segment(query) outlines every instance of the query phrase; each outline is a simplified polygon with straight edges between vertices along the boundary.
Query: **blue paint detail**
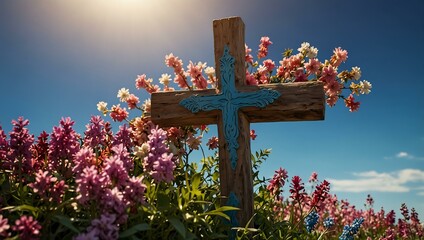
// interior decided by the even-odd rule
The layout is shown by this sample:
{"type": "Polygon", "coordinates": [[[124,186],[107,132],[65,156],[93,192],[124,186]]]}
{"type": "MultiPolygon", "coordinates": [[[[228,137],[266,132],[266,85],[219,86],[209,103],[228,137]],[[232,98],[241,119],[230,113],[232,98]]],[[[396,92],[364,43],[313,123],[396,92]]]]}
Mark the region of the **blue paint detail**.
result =
{"type": "MultiPolygon", "coordinates": [[[[240,202],[237,197],[235,193],[232,191],[231,193],[230,191],[229,197],[227,201],[227,206],[238,207],[239,207],[240,202]]],[[[239,224],[237,218],[236,219],[237,211],[235,210],[231,210],[233,211],[228,211],[227,214],[230,218],[230,222],[231,226],[239,226],[239,224]]]]}
{"type": "Polygon", "coordinates": [[[203,96],[194,95],[182,100],[180,104],[194,113],[201,111],[221,110],[222,112],[224,127],[224,136],[229,149],[231,165],[232,169],[235,170],[237,163],[237,150],[239,146],[237,139],[239,135],[239,129],[238,112],[239,108],[251,106],[262,108],[271,103],[279,97],[280,93],[277,91],[269,89],[261,89],[255,92],[238,92],[235,87],[234,64],[234,58],[230,55],[228,46],[225,46],[223,55],[220,60],[220,69],[221,73],[220,77],[221,83],[221,93],[215,95],[203,96]]]}

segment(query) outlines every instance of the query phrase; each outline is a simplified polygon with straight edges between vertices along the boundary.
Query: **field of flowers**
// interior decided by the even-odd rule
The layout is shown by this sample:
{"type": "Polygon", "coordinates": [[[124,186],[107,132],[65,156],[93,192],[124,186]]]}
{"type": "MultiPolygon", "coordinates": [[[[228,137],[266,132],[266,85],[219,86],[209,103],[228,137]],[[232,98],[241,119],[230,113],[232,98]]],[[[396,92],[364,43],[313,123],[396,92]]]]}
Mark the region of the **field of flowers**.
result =
{"type": "MultiPolygon", "coordinates": [[[[108,109],[106,102],[98,103],[98,109],[104,116],[108,114],[113,121],[123,122],[117,131],[113,133],[110,122],[100,116],[92,116],[83,134],[77,133],[73,128],[74,122],[69,118],[63,118],[51,133],[43,132],[36,138],[28,129],[29,121],[22,117],[12,121],[13,129],[8,135],[0,128],[0,238],[14,239],[228,239],[228,235],[235,234],[237,239],[363,239],[423,239],[424,230],[416,212],[403,204],[401,208],[401,216],[395,216],[394,210],[374,209],[372,196],[365,199],[365,209],[359,209],[330,192],[330,183],[325,180],[320,181],[316,172],[306,181],[295,175],[290,176],[284,168],[277,169],[273,177],[266,179],[259,174],[260,167],[271,152],[265,149],[252,154],[254,185],[255,214],[252,227],[230,228],[228,213],[238,209],[222,205],[219,183],[218,160],[217,154],[205,156],[200,160],[190,158],[192,151],[203,151],[203,146],[213,150],[219,146],[216,136],[209,139],[202,146],[203,134],[208,130],[207,126],[193,126],[162,128],[149,121],[150,101],[141,102],[137,96],[122,88],[118,93],[118,99],[130,109],[141,110],[142,116],[129,120],[127,108],[117,104],[108,109]],[[289,192],[283,192],[284,185],[289,185],[289,192]],[[305,184],[311,185],[311,190],[306,190],[305,184]]],[[[359,105],[354,96],[371,92],[371,84],[366,80],[359,81],[361,74],[359,66],[341,72],[338,66],[347,59],[347,51],[337,47],[331,59],[321,62],[317,59],[318,50],[304,42],[294,56],[292,50],[286,50],[279,66],[269,59],[258,62],[267,56],[268,48],[272,43],[267,37],[262,37],[255,63],[251,51],[246,45],[246,80],[248,84],[285,83],[304,81],[323,81],[328,105],[333,106],[341,98],[350,111],[358,111],[359,105]],[[350,91],[347,97],[342,94],[344,90],[350,91]]],[[[190,63],[185,71],[181,59],[169,53],[165,60],[166,65],[174,70],[174,82],[182,89],[203,89],[216,84],[215,70],[202,63],[190,63]]],[[[163,74],[159,81],[163,89],[144,74],[136,78],[136,87],[152,93],[158,91],[173,91],[170,74],[163,74]]],[[[257,137],[252,130],[251,139],[257,137]]]]}

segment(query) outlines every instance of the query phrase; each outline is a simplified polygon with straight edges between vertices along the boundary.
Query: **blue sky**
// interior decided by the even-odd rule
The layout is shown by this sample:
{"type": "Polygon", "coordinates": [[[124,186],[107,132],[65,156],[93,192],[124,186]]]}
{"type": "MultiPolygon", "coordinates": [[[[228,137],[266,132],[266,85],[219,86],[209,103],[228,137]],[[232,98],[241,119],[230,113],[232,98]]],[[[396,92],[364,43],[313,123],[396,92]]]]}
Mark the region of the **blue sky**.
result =
{"type": "Polygon", "coordinates": [[[127,0],[21,1],[3,0],[0,4],[0,124],[8,133],[11,129],[11,120],[21,116],[30,119],[30,131],[37,136],[42,130],[50,131],[62,117],[70,116],[75,122],[76,131],[82,133],[91,116],[99,114],[96,108],[97,101],[106,101],[110,105],[118,103],[116,96],[118,90],[124,86],[144,100],[148,97],[147,93],[135,90],[134,81],[137,75],[144,73],[157,80],[162,73],[173,73],[164,64],[164,56],[171,52],[183,59],[185,67],[189,60],[206,62],[213,66],[213,43],[212,20],[230,16],[241,16],[246,26],[246,42],[255,52],[261,36],[269,36],[274,43],[270,48],[270,57],[277,62],[285,48],[296,48],[306,40],[319,49],[319,60],[328,59],[334,48],[339,46],[349,51],[349,59],[342,67],[360,66],[363,78],[373,83],[372,94],[360,98],[362,103],[359,112],[351,113],[340,103],[333,108],[326,107],[326,121],[253,124],[259,138],[252,142],[252,149],[273,148],[272,155],[262,169],[263,175],[270,177],[280,165],[288,170],[290,176],[299,175],[306,181],[312,171],[317,171],[321,180],[325,178],[331,180],[333,191],[341,198],[347,198],[358,207],[362,207],[369,192],[375,198],[375,208],[398,209],[403,202],[417,209],[422,219],[424,215],[424,98],[424,82],[420,73],[424,67],[424,2],[419,0],[402,2],[385,0],[333,1],[242,0],[232,1],[219,0],[199,1],[192,0],[170,1],[127,0]]]}

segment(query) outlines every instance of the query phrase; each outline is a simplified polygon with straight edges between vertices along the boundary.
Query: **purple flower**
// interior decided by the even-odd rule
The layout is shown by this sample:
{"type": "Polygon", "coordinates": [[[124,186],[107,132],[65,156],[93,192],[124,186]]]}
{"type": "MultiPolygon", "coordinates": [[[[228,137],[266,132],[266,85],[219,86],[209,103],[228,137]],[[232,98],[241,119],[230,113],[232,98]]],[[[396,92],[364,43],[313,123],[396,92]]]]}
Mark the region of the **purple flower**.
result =
{"type": "Polygon", "coordinates": [[[174,179],[173,172],[175,168],[175,163],[173,159],[173,154],[169,153],[169,149],[166,144],[167,134],[163,129],[157,127],[156,129],[152,129],[151,134],[147,137],[149,138],[148,142],[150,151],[148,155],[143,160],[143,166],[146,171],[158,182],[164,181],[169,183],[174,179]]]}
{"type": "Polygon", "coordinates": [[[105,146],[106,144],[106,139],[107,133],[104,122],[100,116],[92,116],[90,120],[90,123],[86,125],[86,128],[84,141],[83,145],[95,149],[100,146],[105,146]]]}
{"type": "Polygon", "coordinates": [[[15,176],[19,172],[22,174],[30,174],[33,172],[32,155],[30,148],[34,141],[34,136],[29,134],[29,130],[25,127],[29,124],[29,120],[24,120],[23,117],[19,117],[17,121],[13,120],[12,124],[14,127],[12,132],[10,132],[10,151],[8,155],[8,158],[13,169],[15,176]]]}
{"type": "Polygon", "coordinates": [[[111,149],[115,156],[117,156],[123,163],[124,168],[129,172],[133,170],[134,164],[132,159],[129,154],[125,145],[121,144],[111,147],[113,148],[111,149]]]}
{"type": "Polygon", "coordinates": [[[95,166],[96,166],[95,157],[92,148],[88,147],[83,147],[74,155],[73,160],[74,166],[72,170],[75,175],[79,176],[86,167],[95,166]]]}
{"type": "MultiPolygon", "coordinates": [[[[3,130],[1,126],[0,127],[0,159],[7,159],[7,154],[9,150],[9,144],[7,140],[7,137],[3,130]]],[[[11,169],[11,163],[8,161],[1,161],[0,163],[0,167],[3,169],[11,169]]]]}
{"type": "Polygon", "coordinates": [[[105,240],[111,240],[118,239],[119,235],[119,228],[117,224],[115,223],[116,217],[114,214],[106,214],[101,214],[100,218],[92,220],[91,224],[92,225],[87,228],[87,233],[84,233],[79,235],[74,239],[77,240],[90,240],[94,239],[105,240]]]}
{"type": "Polygon", "coordinates": [[[74,154],[78,152],[80,148],[80,145],[78,141],[80,137],[72,128],[74,122],[69,118],[62,118],[59,127],[54,127],[51,136],[50,144],[49,149],[49,166],[50,170],[59,172],[66,177],[68,177],[72,174],[70,166],[74,154]]]}
{"type": "Polygon", "coordinates": [[[141,177],[137,177],[133,176],[133,177],[129,179],[124,191],[124,196],[126,200],[130,203],[134,205],[139,204],[143,204],[145,201],[144,192],[145,194],[146,187],[147,186],[142,183],[143,178],[141,177]]]}
{"type": "Polygon", "coordinates": [[[130,128],[129,129],[125,123],[124,125],[120,126],[118,131],[115,136],[112,145],[114,146],[118,146],[116,145],[122,144],[128,148],[131,148],[133,145],[132,140],[131,142],[132,131],[130,128]]]}
{"type": "Polygon", "coordinates": [[[125,168],[124,165],[123,161],[116,155],[114,155],[105,160],[104,165],[104,171],[108,174],[109,178],[114,186],[118,186],[120,188],[125,185],[128,179],[129,179],[128,172],[125,168]]]}
{"type": "Polygon", "coordinates": [[[83,169],[83,171],[80,176],[76,180],[77,188],[76,192],[80,194],[76,198],[80,204],[86,204],[89,200],[94,199],[100,199],[104,191],[104,188],[108,186],[109,181],[107,175],[98,173],[95,166],[91,166],[83,169]]]}
{"type": "Polygon", "coordinates": [[[28,216],[24,215],[15,221],[15,225],[13,227],[12,225],[12,230],[18,232],[19,234],[19,238],[23,240],[30,239],[37,239],[40,234],[41,227],[36,220],[34,220],[32,216],[28,216]]]}

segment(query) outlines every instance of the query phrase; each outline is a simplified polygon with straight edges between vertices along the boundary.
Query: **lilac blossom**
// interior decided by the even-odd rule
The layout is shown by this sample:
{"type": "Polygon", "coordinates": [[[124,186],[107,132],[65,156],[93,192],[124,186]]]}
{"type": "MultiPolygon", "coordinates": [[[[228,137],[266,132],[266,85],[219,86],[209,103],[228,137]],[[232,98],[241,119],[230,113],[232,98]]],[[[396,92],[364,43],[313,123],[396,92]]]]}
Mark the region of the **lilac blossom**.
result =
{"type": "Polygon", "coordinates": [[[10,133],[10,150],[8,156],[8,158],[15,174],[21,173],[30,174],[33,172],[32,155],[30,148],[34,141],[34,136],[29,134],[29,130],[25,127],[29,124],[29,120],[24,120],[23,117],[19,117],[17,121],[15,120],[12,121],[13,129],[10,133]]]}
{"type": "Polygon", "coordinates": [[[79,193],[76,198],[80,204],[86,204],[91,199],[97,199],[101,197],[104,191],[104,188],[108,186],[109,181],[108,176],[104,174],[98,172],[95,166],[87,166],[83,171],[80,176],[76,178],[77,189],[76,192],[79,193]]]}
{"type": "Polygon", "coordinates": [[[132,132],[131,128],[128,128],[126,124],[119,126],[119,130],[114,137],[112,145],[115,146],[122,144],[127,147],[130,148],[134,145],[133,144],[131,140],[132,132]]]}

